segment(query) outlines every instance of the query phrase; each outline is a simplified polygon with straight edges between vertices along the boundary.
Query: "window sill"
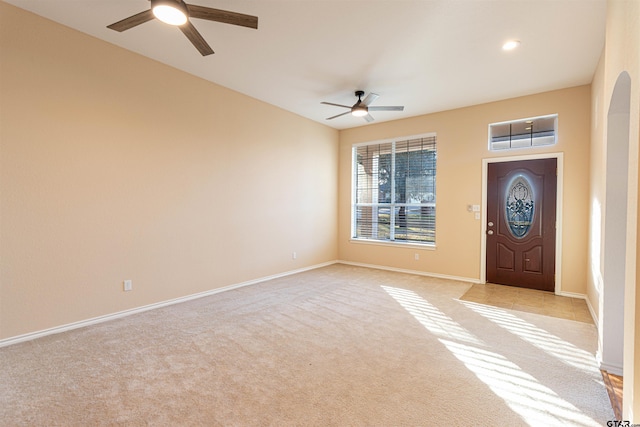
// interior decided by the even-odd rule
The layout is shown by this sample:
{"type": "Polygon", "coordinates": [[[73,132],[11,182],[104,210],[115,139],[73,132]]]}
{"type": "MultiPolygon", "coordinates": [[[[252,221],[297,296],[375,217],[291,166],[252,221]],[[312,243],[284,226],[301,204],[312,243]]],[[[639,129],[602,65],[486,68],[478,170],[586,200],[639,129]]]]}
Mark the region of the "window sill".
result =
{"type": "Polygon", "coordinates": [[[411,243],[386,241],[382,241],[350,238],[350,243],[369,245],[379,246],[383,246],[401,248],[410,248],[426,250],[436,250],[436,245],[429,243],[422,244],[416,243],[411,243]]]}

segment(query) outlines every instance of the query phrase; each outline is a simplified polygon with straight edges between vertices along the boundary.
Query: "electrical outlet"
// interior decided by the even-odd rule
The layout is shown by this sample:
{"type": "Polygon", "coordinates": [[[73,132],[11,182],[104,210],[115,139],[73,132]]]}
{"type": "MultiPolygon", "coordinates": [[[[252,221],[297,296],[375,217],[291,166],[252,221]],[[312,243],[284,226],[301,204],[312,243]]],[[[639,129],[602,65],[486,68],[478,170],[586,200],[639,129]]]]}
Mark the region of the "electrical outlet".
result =
{"type": "Polygon", "coordinates": [[[131,291],[132,289],[132,280],[124,280],[123,285],[124,292],[125,291],[131,291]]]}
{"type": "Polygon", "coordinates": [[[297,252],[294,251],[292,254],[292,258],[293,260],[297,259],[297,252]]]}
{"type": "Polygon", "coordinates": [[[416,261],[419,260],[420,256],[419,257],[419,253],[415,253],[414,256],[414,258],[416,261]]]}

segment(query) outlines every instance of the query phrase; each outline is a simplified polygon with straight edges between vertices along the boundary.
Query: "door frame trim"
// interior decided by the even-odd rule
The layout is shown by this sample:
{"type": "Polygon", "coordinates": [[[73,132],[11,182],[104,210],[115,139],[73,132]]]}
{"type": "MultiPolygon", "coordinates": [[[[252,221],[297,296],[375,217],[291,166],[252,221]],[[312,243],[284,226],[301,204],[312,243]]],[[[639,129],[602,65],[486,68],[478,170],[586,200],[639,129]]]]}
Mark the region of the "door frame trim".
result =
{"type": "Polygon", "coordinates": [[[560,152],[545,153],[526,155],[520,155],[504,157],[482,158],[482,176],[481,245],[480,283],[486,284],[486,243],[487,221],[487,193],[488,165],[491,163],[514,162],[515,161],[545,159],[553,158],[557,159],[556,210],[556,228],[555,251],[555,294],[562,294],[561,280],[562,276],[562,230],[563,218],[562,214],[563,210],[562,202],[563,198],[563,177],[564,153],[560,152]]]}

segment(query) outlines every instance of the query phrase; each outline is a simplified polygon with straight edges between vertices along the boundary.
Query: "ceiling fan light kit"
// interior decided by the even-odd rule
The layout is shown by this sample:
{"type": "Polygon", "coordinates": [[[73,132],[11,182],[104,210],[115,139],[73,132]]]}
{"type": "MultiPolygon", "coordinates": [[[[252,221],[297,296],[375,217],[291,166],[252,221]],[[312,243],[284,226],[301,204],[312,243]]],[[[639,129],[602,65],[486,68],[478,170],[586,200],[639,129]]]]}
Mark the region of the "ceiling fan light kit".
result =
{"type": "Polygon", "coordinates": [[[155,17],[161,21],[170,25],[178,26],[186,23],[188,18],[188,8],[182,0],[151,0],[151,9],[155,17]]]}
{"type": "Polygon", "coordinates": [[[215,53],[206,41],[191,22],[190,18],[194,18],[240,26],[254,29],[258,29],[258,17],[229,11],[188,4],[181,0],[151,0],[151,8],[141,12],[107,26],[106,27],[115,31],[122,32],[154,19],[155,18],[170,25],[177,26],[201,54],[203,57],[215,53]]]}
{"type": "Polygon", "coordinates": [[[368,110],[366,106],[357,106],[359,107],[354,107],[351,112],[352,115],[356,117],[363,117],[367,115],[368,114],[368,110]]]}
{"type": "Polygon", "coordinates": [[[374,118],[368,113],[371,111],[403,111],[405,106],[370,106],[370,104],[376,100],[380,95],[370,92],[363,101],[361,98],[366,92],[359,90],[354,93],[358,97],[358,101],[352,106],[345,105],[326,102],[321,102],[322,104],[340,107],[349,109],[349,111],[327,118],[326,120],[330,120],[347,114],[350,114],[356,117],[363,117],[368,122],[374,121],[374,118]]]}
{"type": "Polygon", "coordinates": [[[509,40],[503,44],[502,49],[506,51],[510,51],[515,49],[519,47],[521,43],[519,40],[509,40]]]}

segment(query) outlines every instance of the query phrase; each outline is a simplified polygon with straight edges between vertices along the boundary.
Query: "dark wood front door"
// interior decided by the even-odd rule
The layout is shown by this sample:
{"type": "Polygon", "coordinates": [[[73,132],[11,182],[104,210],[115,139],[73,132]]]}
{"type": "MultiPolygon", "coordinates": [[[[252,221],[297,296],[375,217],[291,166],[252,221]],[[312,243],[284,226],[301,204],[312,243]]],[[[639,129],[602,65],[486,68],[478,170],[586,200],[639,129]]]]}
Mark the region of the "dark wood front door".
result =
{"type": "Polygon", "coordinates": [[[556,200],[557,182],[557,158],[529,160],[488,164],[486,262],[487,282],[550,291],[555,291],[556,200]]]}

